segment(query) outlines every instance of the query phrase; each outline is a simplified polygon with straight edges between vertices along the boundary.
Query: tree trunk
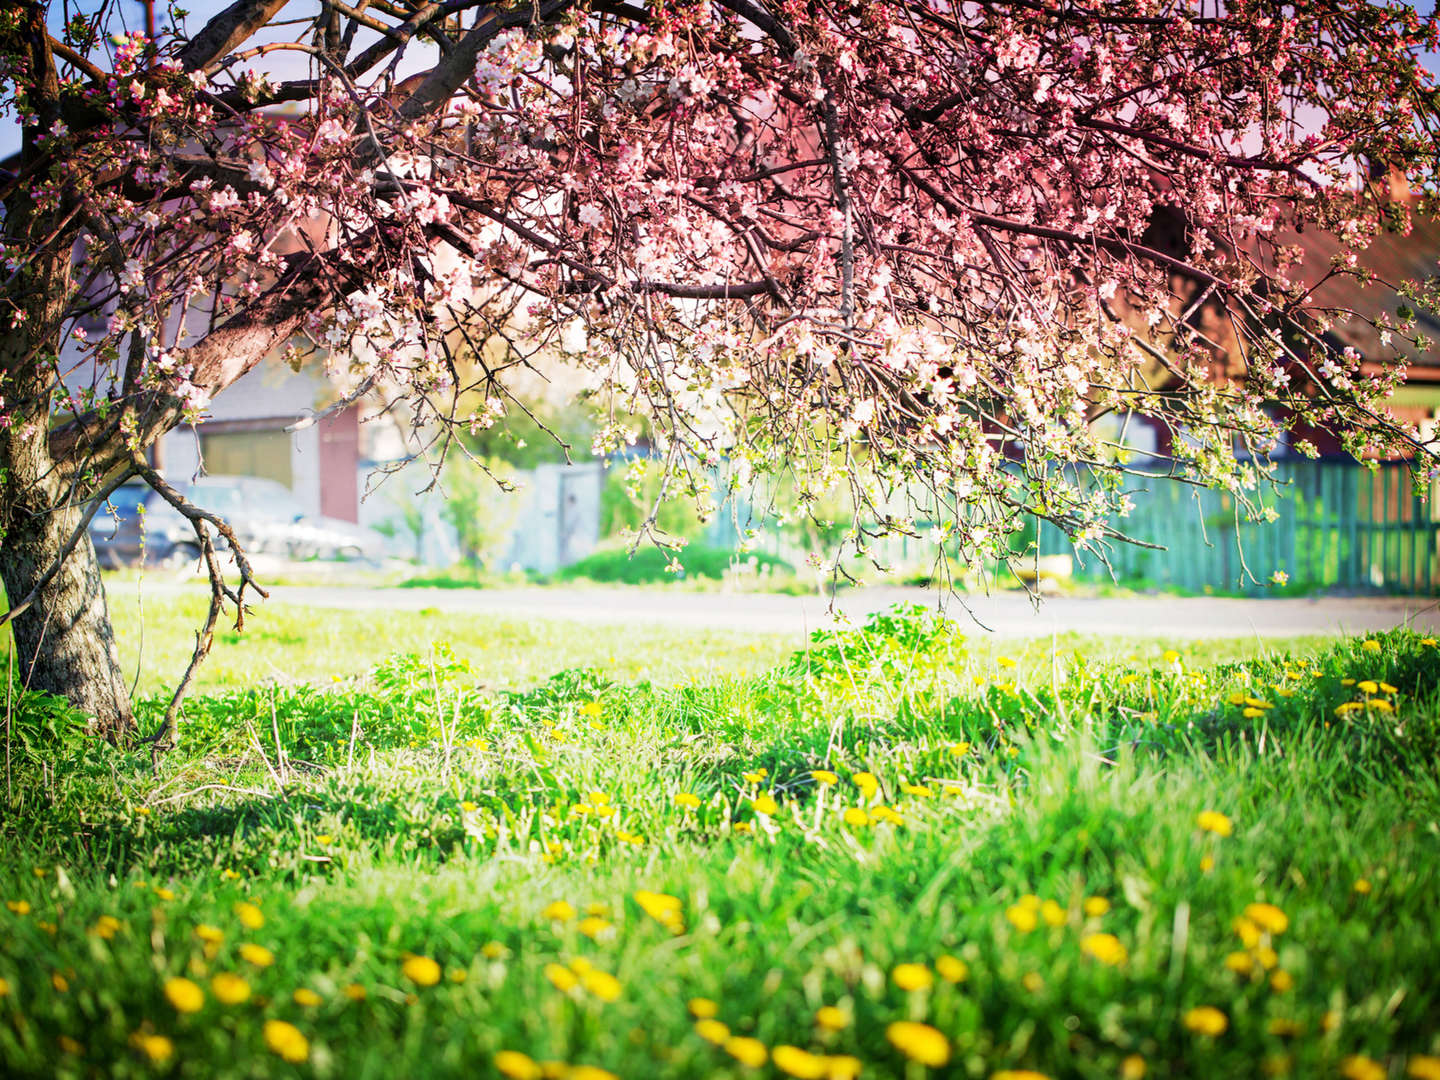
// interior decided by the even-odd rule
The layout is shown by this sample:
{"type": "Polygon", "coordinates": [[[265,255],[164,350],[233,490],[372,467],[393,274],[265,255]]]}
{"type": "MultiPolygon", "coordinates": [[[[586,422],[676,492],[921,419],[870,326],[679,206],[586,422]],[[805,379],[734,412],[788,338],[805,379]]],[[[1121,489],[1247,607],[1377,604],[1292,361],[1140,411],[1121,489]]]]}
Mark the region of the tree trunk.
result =
{"type": "MultiPolygon", "coordinates": [[[[115,742],[134,731],[133,714],[118,655],[94,548],[86,535],[41,592],[35,603],[11,622],[20,684],[28,689],[48,691],[64,697],[91,718],[93,731],[115,742]]],[[[0,575],[11,603],[21,603],[52,566],[82,516],[76,508],[12,521],[0,547],[0,575]]]]}

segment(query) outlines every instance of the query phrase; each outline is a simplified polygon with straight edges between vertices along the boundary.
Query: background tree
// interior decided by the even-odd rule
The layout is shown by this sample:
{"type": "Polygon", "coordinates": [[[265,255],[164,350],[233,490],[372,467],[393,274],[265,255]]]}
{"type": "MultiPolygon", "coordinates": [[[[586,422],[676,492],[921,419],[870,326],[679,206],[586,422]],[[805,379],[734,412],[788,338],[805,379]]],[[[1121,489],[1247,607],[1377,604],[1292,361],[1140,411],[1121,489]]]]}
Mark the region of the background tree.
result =
{"type": "MultiPolygon", "coordinates": [[[[1370,161],[1391,165],[1434,194],[1436,91],[1415,54],[1436,44],[1436,23],[1401,4],[1308,0],[1285,5],[1150,0],[929,3],[893,0],[655,2],[403,0],[367,5],[239,0],[201,26],[172,9],[154,39],[125,27],[115,4],[85,16],[60,3],[21,0],[0,12],[1,107],[23,125],[23,147],[0,184],[4,207],[0,361],[0,560],[23,680],[65,694],[112,734],[132,723],[84,519],[96,499],[136,472],[182,503],[145,462],[148,446],[264,360],[319,352],[351,397],[378,386],[401,396],[432,451],[504,417],[506,375],[532,349],[565,348],[618,411],[596,436],[601,452],[634,436],[622,416],[644,415],[670,473],[702,492],[706,468],[726,456],[739,483],[760,470],[795,469],[805,495],[846,488],[876,529],[907,529],[917,501],[970,562],[1005,556],[1005,538],[1029,512],[1087,543],[1113,534],[1114,487],[1080,480],[1118,475],[1090,421],[1110,410],[1149,416],[1180,431],[1168,473],[1186,482],[1227,485],[1243,496],[1284,425],[1325,424],[1357,452],[1422,451],[1382,407],[1400,371],[1362,375],[1357,355],[1325,349],[1320,335],[1342,312],[1320,309],[1291,241],[1300,228],[1333,232],[1341,253],[1320,275],[1355,273],[1367,238],[1410,212],[1356,195],[1370,161]],[[1147,230],[1165,208],[1181,225],[1163,246],[1147,230]],[[1232,344],[1195,329],[1202,306],[1222,321],[1232,344]],[[1217,377],[1217,349],[1241,356],[1243,374],[1217,377]],[[491,336],[512,342],[503,364],[482,362],[491,336]]],[[[211,542],[222,521],[187,505],[206,556],[214,598],[195,664],[224,605],[242,608],[250,572],[227,585],[211,542]]],[[[1408,308],[1384,328],[1398,346],[1413,329],[1408,308]]]]}

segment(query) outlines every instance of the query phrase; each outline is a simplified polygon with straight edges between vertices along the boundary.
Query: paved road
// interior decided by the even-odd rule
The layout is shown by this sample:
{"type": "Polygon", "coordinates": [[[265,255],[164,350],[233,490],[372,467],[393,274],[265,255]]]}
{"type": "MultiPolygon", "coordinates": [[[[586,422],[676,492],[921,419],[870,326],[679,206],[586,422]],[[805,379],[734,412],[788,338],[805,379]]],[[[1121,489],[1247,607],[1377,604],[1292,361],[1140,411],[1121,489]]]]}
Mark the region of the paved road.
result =
{"type": "MultiPolygon", "coordinates": [[[[1440,601],[1428,598],[1382,597],[1301,599],[1248,599],[1152,597],[1118,598],[1050,597],[1036,609],[1023,594],[1001,593],[963,598],[980,625],[967,632],[1011,638],[1046,636],[1067,632],[1186,639],[1220,637],[1355,633],[1409,624],[1419,630],[1440,633],[1440,601]]],[[[272,603],[372,611],[433,609],[441,611],[574,620],[625,625],[660,625],[801,634],[832,624],[826,599],[763,594],[696,593],[601,587],[474,590],[395,589],[329,586],[293,586],[272,588],[272,603]]],[[[909,588],[865,588],[841,593],[835,610],[857,622],[900,601],[934,605],[936,592],[909,588]]],[[[951,597],[945,608],[954,618],[969,621],[959,599],[951,597]]]]}

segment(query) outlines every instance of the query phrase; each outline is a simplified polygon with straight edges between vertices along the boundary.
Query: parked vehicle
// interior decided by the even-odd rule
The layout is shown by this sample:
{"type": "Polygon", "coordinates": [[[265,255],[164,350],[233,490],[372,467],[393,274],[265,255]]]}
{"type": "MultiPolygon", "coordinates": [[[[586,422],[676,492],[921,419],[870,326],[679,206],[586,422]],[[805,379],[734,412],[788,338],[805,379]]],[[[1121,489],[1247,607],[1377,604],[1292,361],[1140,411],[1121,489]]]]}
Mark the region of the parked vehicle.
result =
{"type": "MultiPolygon", "coordinates": [[[[325,558],[381,560],[387,553],[387,540],[377,532],[339,519],[307,514],[291,492],[277,481],[247,476],[212,476],[193,481],[171,480],[172,485],[189,501],[219,516],[232,528],[241,547],[250,555],[270,554],[293,559],[325,558]]],[[[199,559],[199,545],[192,524],[144,482],[130,482],[118,488],[92,518],[89,529],[101,565],[110,567],[146,565],[179,566],[199,559]]]]}

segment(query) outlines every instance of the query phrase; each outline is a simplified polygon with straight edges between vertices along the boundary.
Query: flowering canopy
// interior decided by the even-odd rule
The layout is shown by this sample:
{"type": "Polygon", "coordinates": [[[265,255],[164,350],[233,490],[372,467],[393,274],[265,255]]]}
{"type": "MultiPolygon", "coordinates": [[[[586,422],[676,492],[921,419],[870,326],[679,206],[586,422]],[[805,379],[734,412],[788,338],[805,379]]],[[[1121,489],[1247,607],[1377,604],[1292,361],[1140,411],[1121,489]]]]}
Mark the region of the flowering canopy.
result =
{"type": "MultiPolygon", "coordinates": [[[[1410,205],[1364,191],[1376,163],[1435,193],[1437,94],[1416,53],[1437,44],[1436,22],[1401,4],[1033,0],[742,0],[322,3],[293,19],[284,0],[238,0],[202,28],[175,17],[154,39],[32,0],[5,13],[3,109],[22,118],[26,147],[4,181],[6,275],[0,317],[21,344],[5,353],[0,424],[25,424],[43,402],[53,474],[88,496],[266,356],[321,352],[347,400],[377,387],[404,398],[417,425],[446,444],[450,430],[492,424],[506,412],[505,373],[542,350],[569,353],[614,409],[596,441],[601,452],[632,440],[640,416],[674,472],[703,490],[707,468],[726,458],[738,483],[762,471],[795,470],[803,500],[846,486],[879,529],[904,529],[926,516],[971,560],[995,554],[1026,512],[1086,540],[1108,534],[1122,466],[1097,417],[1146,417],[1171,431],[1172,476],[1246,490],[1284,427],[1325,426],[1356,452],[1425,451],[1382,407],[1404,366],[1362,374],[1359,355],[1325,345],[1325,329],[1346,312],[1320,309],[1294,239],[1306,228],[1334,233],[1341,252],[1319,275],[1362,275],[1367,238],[1407,226],[1410,205]]],[[[1415,331],[1409,306],[1381,327],[1397,358],[1415,331]]]]}

